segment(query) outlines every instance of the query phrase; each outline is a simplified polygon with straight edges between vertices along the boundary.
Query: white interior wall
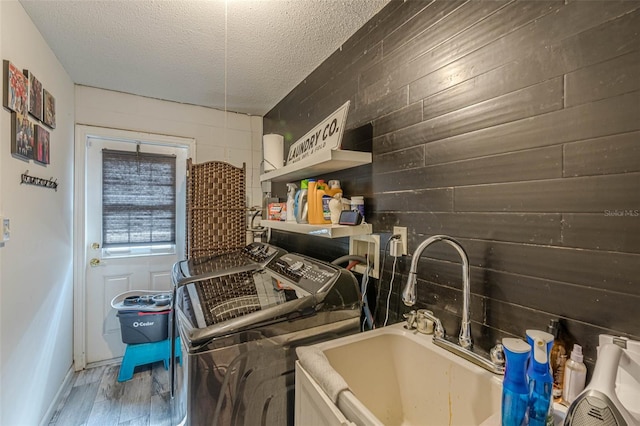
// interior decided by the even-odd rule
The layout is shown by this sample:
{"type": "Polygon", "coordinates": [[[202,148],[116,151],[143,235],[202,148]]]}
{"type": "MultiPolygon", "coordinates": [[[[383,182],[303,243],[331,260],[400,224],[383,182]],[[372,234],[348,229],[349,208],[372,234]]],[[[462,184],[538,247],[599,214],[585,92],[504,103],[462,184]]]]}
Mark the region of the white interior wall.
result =
{"type": "Polygon", "coordinates": [[[196,141],[196,162],[214,161],[224,161],[237,166],[247,163],[247,205],[252,206],[261,203],[261,192],[259,179],[261,155],[262,125],[262,117],[233,113],[197,106],[166,101],[117,92],[83,86],[76,86],[76,123],[88,125],[192,138],[196,141]]]}
{"type": "Polygon", "coordinates": [[[0,424],[33,425],[42,422],[72,363],[72,251],[73,147],[74,123],[194,138],[196,142],[196,161],[225,161],[238,166],[246,162],[248,205],[260,205],[261,193],[259,180],[261,153],[262,118],[80,86],[75,87],[19,3],[15,1],[1,1],[0,6],[0,42],[2,58],[10,60],[19,67],[31,70],[56,98],[57,128],[51,132],[51,164],[46,167],[14,158],[10,153],[11,114],[3,109],[0,125],[3,147],[0,151],[0,214],[11,219],[12,237],[0,251],[0,361],[1,373],[0,396],[0,424]],[[59,183],[58,191],[19,184],[20,174],[28,169],[35,177],[56,178],[59,183]]]}
{"type": "Polygon", "coordinates": [[[71,80],[18,1],[1,1],[0,6],[1,57],[10,61],[20,68],[31,70],[56,99],[56,128],[50,132],[50,164],[45,166],[12,157],[10,151],[11,113],[0,107],[0,214],[11,219],[11,238],[0,251],[0,425],[38,425],[43,418],[61,385],[72,363],[72,295],[72,219],[74,108],[74,87],[71,80]],[[28,169],[31,175],[47,179],[52,177],[58,181],[58,190],[20,184],[20,175],[28,169]]]}

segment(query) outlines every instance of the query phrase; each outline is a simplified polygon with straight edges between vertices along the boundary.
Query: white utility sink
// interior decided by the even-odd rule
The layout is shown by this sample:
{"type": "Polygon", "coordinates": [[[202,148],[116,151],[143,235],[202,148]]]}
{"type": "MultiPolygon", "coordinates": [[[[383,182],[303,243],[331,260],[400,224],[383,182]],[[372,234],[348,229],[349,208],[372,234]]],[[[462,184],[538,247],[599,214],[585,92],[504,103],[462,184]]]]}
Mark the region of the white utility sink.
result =
{"type": "Polygon", "coordinates": [[[500,412],[502,385],[503,379],[433,344],[430,336],[407,330],[400,324],[313,345],[325,355],[331,365],[320,371],[324,379],[317,380],[312,375],[319,372],[315,365],[305,369],[303,364],[298,361],[296,380],[296,425],[322,424],[318,412],[319,400],[333,406],[328,408],[333,414],[332,423],[339,424],[376,425],[438,425],[479,425],[500,412]],[[321,388],[318,382],[326,381],[326,375],[338,373],[350,388],[340,393],[335,404],[321,388]],[[310,389],[321,390],[316,396],[310,389]]]}

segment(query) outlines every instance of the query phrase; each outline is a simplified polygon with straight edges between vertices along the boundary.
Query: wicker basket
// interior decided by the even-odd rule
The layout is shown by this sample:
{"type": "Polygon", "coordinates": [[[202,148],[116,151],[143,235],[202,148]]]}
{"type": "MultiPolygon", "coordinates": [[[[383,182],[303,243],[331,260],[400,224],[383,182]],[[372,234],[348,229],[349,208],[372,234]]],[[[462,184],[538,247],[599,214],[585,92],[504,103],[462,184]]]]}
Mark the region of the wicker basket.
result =
{"type": "Polygon", "coordinates": [[[194,165],[190,158],[187,163],[188,174],[187,179],[187,258],[194,258],[220,254],[238,250],[244,246],[246,241],[246,211],[245,198],[246,188],[245,179],[246,173],[244,163],[241,169],[224,162],[208,162],[194,165]]]}

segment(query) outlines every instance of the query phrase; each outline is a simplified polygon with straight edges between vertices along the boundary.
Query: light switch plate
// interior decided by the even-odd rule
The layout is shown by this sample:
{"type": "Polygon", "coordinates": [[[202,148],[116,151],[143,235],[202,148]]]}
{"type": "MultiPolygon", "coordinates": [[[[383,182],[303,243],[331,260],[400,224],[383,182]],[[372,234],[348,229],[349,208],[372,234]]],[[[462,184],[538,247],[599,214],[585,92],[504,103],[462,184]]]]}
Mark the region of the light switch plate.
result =
{"type": "Polygon", "coordinates": [[[400,255],[406,255],[408,254],[407,239],[407,228],[405,227],[394,226],[393,229],[393,234],[396,235],[400,235],[400,240],[402,245],[402,249],[400,255]]]}

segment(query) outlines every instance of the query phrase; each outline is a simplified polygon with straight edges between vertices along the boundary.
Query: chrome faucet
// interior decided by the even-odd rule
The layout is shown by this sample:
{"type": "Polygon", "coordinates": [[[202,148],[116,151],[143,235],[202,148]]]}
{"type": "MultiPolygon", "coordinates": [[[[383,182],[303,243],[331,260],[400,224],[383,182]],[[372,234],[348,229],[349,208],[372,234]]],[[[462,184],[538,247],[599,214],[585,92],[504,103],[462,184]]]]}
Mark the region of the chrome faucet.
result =
{"type": "Polygon", "coordinates": [[[499,355],[501,348],[495,347],[491,350],[491,360],[486,359],[472,351],[472,340],[470,330],[470,272],[468,255],[459,243],[454,239],[445,235],[435,235],[423,241],[417,248],[413,256],[407,282],[402,293],[402,299],[405,305],[413,306],[416,301],[417,264],[423,251],[432,244],[441,241],[446,243],[453,247],[461,257],[462,265],[463,295],[462,322],[457,345],[446,339],[445,331],[438,319],[434,317],[430,318],[439,325],[438,331],[433,338],[434,344],[444,348],[496,374],[504,374],[504,362],[499,355]]]}
{"type": "Polygon", "coordinates": [[[416,274],[418,261],[423,251],[433,243],[441,241],[446,243],[453,247],[461,257],[462,263],[463,295],[462,323],[458,341],[461,346],[466,349],[472,347],[472,341],[470,331],[470,275],[468,255],[459,243],[451,237],[444,235],[435,235],[423,241],[417,248],[413,256],[407,282],[402,294],[402,299],[405,305],[412,306],[416,303],[416,286],[417,278],[416,274]]]}

